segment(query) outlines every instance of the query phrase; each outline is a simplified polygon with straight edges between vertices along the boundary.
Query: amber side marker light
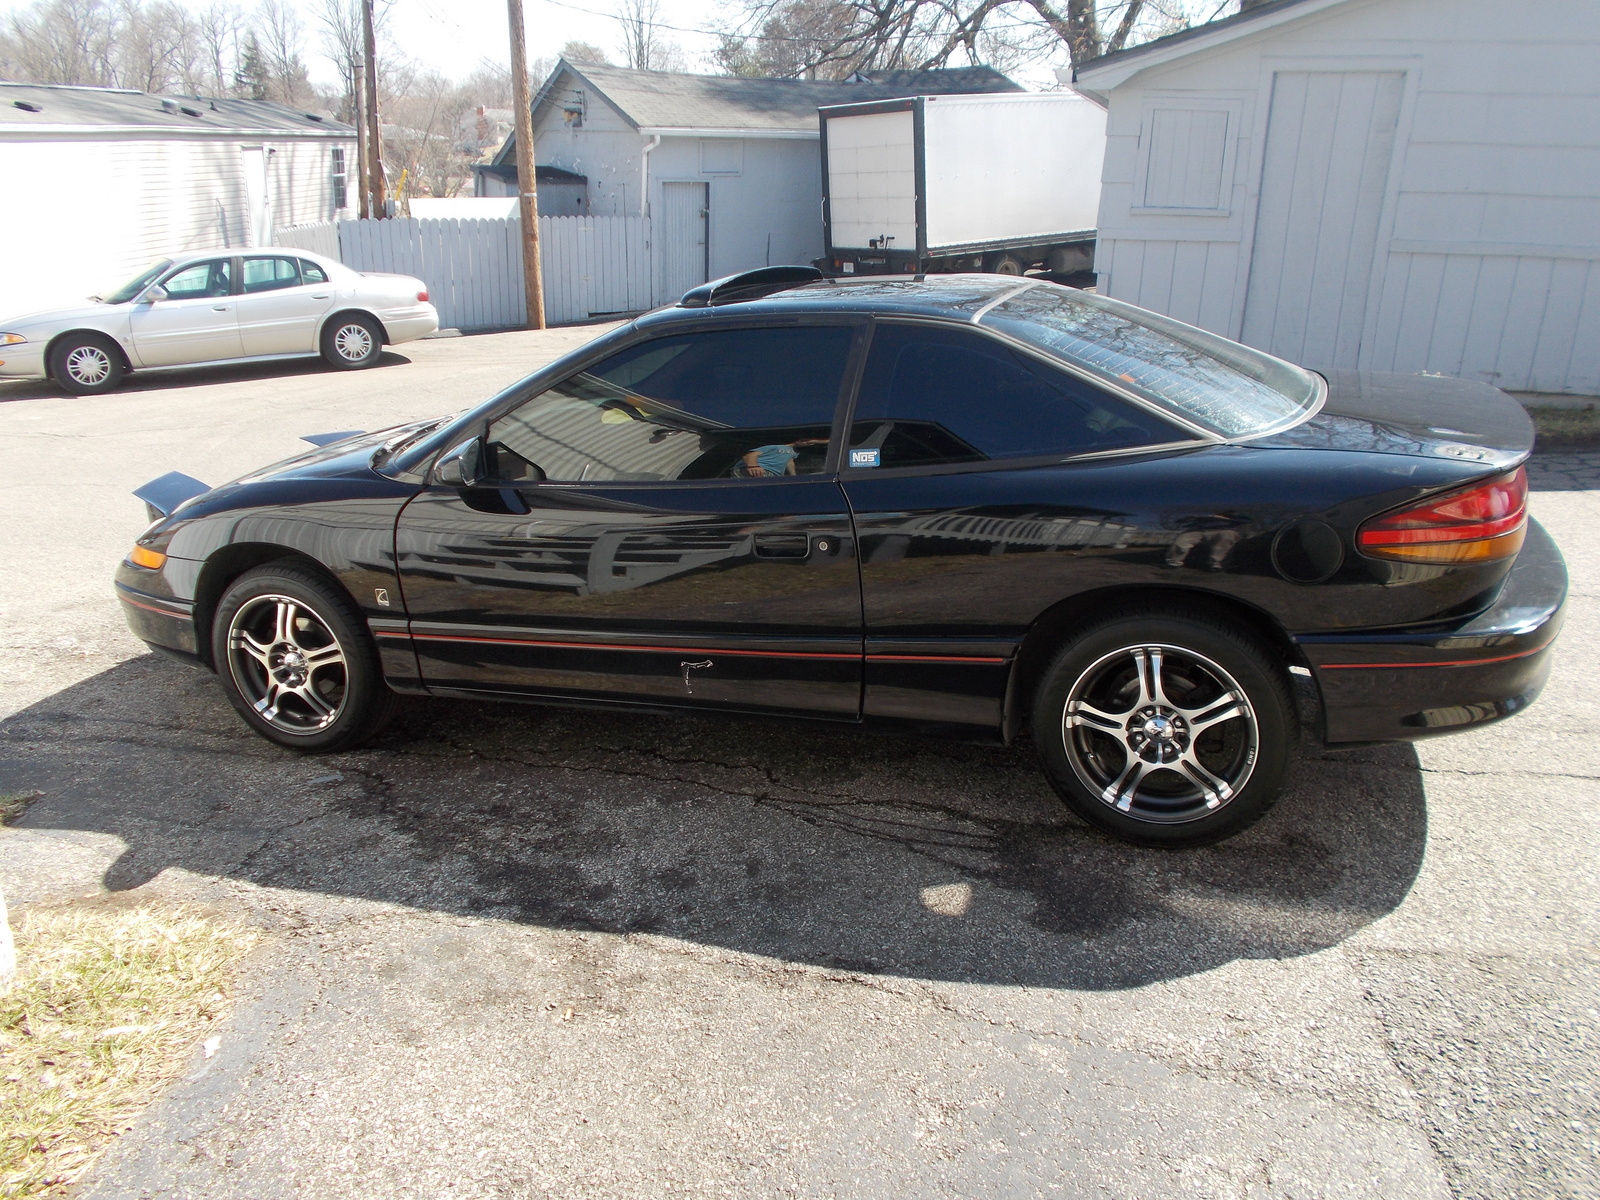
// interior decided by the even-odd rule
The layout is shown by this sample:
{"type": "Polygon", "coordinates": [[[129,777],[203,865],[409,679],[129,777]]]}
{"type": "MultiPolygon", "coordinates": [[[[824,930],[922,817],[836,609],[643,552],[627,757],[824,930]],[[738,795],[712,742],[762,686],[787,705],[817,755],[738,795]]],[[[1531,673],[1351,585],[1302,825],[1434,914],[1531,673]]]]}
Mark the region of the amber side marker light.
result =
{"type": "Polygon", "coordinates": [[[163,566],[167,558],[166,554],[137,544],[127,558],[134,565],[150,569],[158,569],[163,566]]]}
{"type": "Polygon", "coordinates": [[[1473,487],[1430,498],[1420,504],[1375,518],[1360,527],[1356,544],[1365,555],[1422,564],[1453,564],[1494,561],[1513,557],[1521,550],[1526,532],[1527,482],[1525,470],[1521,469],[1473,487]]]}

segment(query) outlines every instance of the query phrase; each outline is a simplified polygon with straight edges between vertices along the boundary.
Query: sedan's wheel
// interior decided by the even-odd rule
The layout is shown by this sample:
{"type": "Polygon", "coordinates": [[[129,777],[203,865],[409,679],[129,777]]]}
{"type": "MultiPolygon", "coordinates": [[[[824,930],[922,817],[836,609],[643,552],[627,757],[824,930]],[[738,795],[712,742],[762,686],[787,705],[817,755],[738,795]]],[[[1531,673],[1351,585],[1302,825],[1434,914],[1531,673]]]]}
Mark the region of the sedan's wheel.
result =
{"type": "Polygon", "coordinates": [[[50,350],[49,363],[51,375],[58,384],[73,394],[88,395],[109,392],[117,387],[125,374],[120,354],[108,339],[95,334],[78,334],[63,338],[50,350]]]}
{"type": "Polygon", "coordinates": [[[1037,691],[1032,730],[1047,773],[1063,800],[1089,822],[1117,836],[1148,844],[1197,845],[1227,837],[1259,819],[1275,801],[1291,758],[1298,725],[1282,671],[1252,639],[1229,627],[1196,617],[1149,614],[1116,619],[1086,630],[1061,651],[1037,691]]]}
{"type": "Polygon", "coordinates": [[[333,366],[345,369],[356,369],[370,366],[378,360],[383,344],[383,334],[371,317],[352,315],[335,319],[324,329],[322,351],[323,357],[333,366]]]}
{"type": "Polygon", "coordinates": [[[287,564],[258,568],[237,579],[222,599],[213,622],[213,656],[229,699],[252,728],[277,743],[308,752],[344,749],[375,733],[392,713],[395,697],[384,682],[375,648],[351,602],[313,572],[287,564]]]}

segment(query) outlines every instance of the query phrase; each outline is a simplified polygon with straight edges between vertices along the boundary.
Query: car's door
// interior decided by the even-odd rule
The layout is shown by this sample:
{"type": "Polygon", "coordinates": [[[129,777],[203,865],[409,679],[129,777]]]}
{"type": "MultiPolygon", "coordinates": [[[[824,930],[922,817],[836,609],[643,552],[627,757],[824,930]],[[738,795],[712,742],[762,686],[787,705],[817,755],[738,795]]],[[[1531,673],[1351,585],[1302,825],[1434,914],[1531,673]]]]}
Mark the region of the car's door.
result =
{"type": "Polygon", "coordinates": [[[240,294],[238,298],[239,326],[244,355],[248,356],[314,352],[318,321],[333,303],[333,290],[322,267],[287,255],[244,255],[242,262],[240,294]]]}
{"type": "Polygon", "coordinates": [[[878,321],[853,412],[844,480],[860,543],[866,647],[864,710],[866,714],[994,727],[1000,721],[1011,655],[1034,617],[1060,597],[1093,586],[1093,556],[1126,546],[1141,532],[1128,522],[1129,500],[1119,452],[1189,440],[1188,436],[1151,413],[969,327],[878,321]]]}
{"type": "Polygon", "coordinates": [[[837,477],[838,423],[850,356],[860,350],[862,323],[783,324],[663,335],[631,346],[504,412],[486,426],[481,487],[428,486],[400,515],[396,539],[405,602],[423,679],[431,688],[728,707],[854,719],[859,713],[862,662],[860,594],[852,525],[837,477]]]}
{"type": "Polygon", "coordinates": [[[162,299],[137,303],[130,314],[130,331],[139,364],[147,367],[185,364],[236,358],[242,355],[234,290],[234,259],[224,257],[201,261],[177,268],[159,282],[167,295],[162,299]]]}

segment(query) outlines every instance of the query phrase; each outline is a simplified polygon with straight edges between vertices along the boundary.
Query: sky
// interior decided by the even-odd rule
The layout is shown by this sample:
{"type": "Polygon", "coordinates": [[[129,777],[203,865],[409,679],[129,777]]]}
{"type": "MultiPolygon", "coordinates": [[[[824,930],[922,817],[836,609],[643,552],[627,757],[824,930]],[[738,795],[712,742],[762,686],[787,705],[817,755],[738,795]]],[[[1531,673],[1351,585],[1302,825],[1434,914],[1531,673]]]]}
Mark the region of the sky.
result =
{"type": "MultiPolygon", "coordinates": [[[[391,0],[387,19],[390,35],[402,52],[454,79],[467,75],[485,59],[504,64],[509,56],[508,21],[505,0],[391,0]]],[[[523,0],[529,58],[554,57],[567,41],[590,41],[620,62],[620,28],[606,0],[523,0]]],[[[660,31],[686,51],[692,69],[711,70],[703,60],[717,44],[712,31],[732,5],[711,0],[662,0],[659,22],[702,32],[660,31]]],[[[309,28],[312,23],[308,13],[303,14],[309,28]]]]}
{"type": "MultiPolygon", "coordinates": [[[[386,22],[394,45],[408,57],[453,79],[462,79],[487,59],[503,65],[509,58],[508,21],[505,0],[388,0],[386,22]]],[[[603,49],[613,61],[622,62],[620,28],[612,13],[614,0],[524,0],[529,60],[557,55],[566,41],[587,41],[603,49]]],[[[661,0],[658,21],[666,27],[659,32],[684,50],[690,70],[713,73],[710,57],[718,26],[738,20],[741,10],[738,0],[661,0]]],[[[330,86],[337,80],[332,66],[321,54],[312,0],[290,0],[304,23],[307,66],[314,81],[330,86]]],[[[1019,82],[1036,87],[1050,83],[1050,73],[1042,68],[1019,74],[1019,82]]],[[[32,0],[0,0],[0,13],[28,6],[32,0]]],[[[238,0],[241,8],[250,8],[254,0],[238,0]]]]}

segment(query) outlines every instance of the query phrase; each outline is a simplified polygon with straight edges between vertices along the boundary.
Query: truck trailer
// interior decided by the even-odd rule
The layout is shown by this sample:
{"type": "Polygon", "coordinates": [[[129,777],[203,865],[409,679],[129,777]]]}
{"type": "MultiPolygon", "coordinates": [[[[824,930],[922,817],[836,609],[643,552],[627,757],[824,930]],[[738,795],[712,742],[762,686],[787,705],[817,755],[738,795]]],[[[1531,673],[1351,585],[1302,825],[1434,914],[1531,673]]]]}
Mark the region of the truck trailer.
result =
{"type": "Polygon", "coordinates": [[[1087,97],[1067,92],[927,96],[820,108],[825,256],[813,265],[836,275],[971,271],[1018,275],[1034,267],[1064,274],[1091,268],[1107,125],[1105,110],[1087,97]]]}

